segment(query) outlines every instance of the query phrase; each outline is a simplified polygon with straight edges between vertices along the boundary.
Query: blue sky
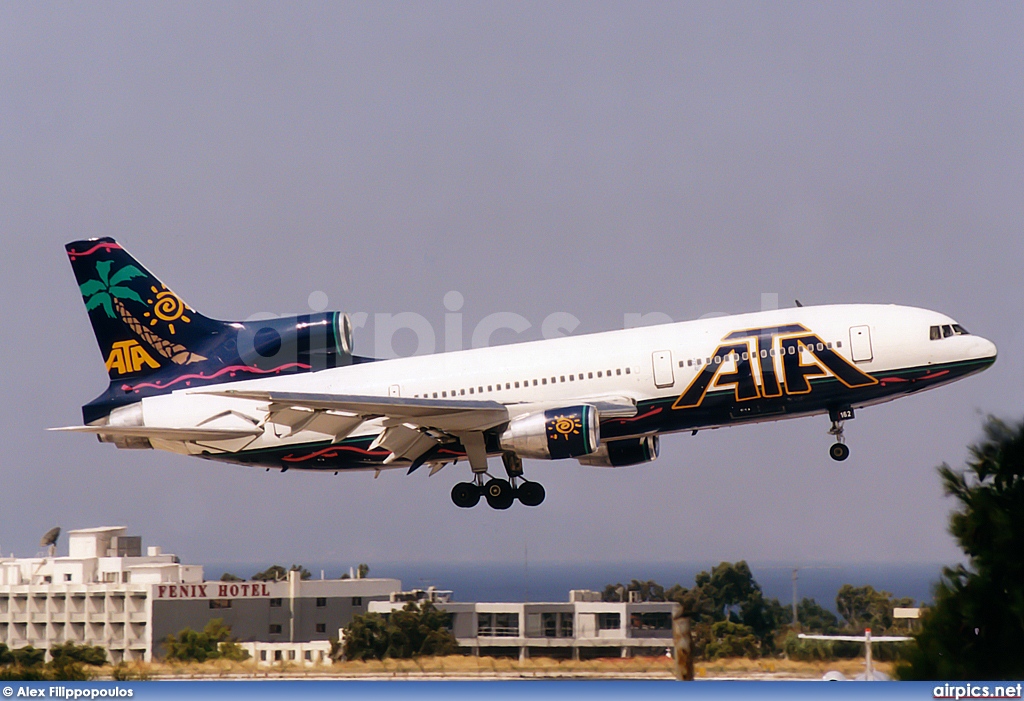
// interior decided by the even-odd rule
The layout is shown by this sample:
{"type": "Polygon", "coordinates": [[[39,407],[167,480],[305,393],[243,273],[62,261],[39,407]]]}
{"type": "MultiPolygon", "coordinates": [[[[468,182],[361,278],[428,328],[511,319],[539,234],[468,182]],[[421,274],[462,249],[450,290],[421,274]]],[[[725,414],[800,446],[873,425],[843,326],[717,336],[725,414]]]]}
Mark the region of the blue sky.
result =
{"type": "MultiPolygon", "coordinates": [[[[0,201],[3,419],[9,435],[1,461],[0,549],[31,556],[46,529],[120,524],[190,561],[518,562],[525,544],[536,561],[947,561],[959,555],[945,528],[949,509],[934,468],[941,462],[961,464],[986,412],[1019,419],[1022,411],[1024,164],[1024,10],[1019,3],[378,3],[5,4],[0,9],[0,201]],[[254,470],[146,451],[118,451],[84,436],[47,434],[44,428],[80,422],[79,406],[101,392],[106,377],[61,244],[94,236],[114,236],[198,310],[221,319],[307,311],[311,292],[324,292],[330,308],[370,314],[415,311],[443,330],[446,292],[462,293],[465,336],[485,315],[508,311],[525,316],[532,328],[498,340],[537,339],[543,318],[564,311],[582,321],[575,333],[621,328],[626,314],[658,311],[678,320],[759,309],[762,293],[777,293],[781,303],[893,302],[941,310],[1001,347],[996,367],[963,383],[861,412],[846,430],[853,457],[839,465],[828,459],[824,417],[668,437],[655,464],[618,470],[528,462],[527,474],[548,488],[541,508],[457,510],[447,496],[463,465],[438,473],[327,476],[254,470]]],[[[357,349],[372,352],[372,326],[358,332],[357,349]]]]}

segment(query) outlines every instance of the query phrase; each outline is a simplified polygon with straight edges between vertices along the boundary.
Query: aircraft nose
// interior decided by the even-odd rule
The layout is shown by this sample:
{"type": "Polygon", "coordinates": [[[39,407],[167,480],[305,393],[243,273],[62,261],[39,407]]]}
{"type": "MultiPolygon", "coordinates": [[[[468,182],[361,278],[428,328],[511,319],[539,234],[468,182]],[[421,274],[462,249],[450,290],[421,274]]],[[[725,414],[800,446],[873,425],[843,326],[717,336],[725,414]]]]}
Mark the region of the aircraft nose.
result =
{"type": "Polygon", "coordinates": [[[998,351],[996,345],[991,341],[982,337],[975,337],[974,350],[978,358],[990,358],[995,359],[998,351]]]}

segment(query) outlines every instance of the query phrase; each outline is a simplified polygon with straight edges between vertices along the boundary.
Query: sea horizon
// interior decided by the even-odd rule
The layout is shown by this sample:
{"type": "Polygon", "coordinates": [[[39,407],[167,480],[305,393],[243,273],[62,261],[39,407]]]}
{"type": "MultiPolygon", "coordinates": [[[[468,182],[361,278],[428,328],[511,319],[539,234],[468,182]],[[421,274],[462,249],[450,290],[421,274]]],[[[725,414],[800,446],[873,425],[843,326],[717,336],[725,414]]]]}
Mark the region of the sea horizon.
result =
{"type": "MultiPolygon", "coordinates": [[[[697,573],[710,570],[718,562],[702,561],[666,562],[577,562],[523,561],[516,562],[449,563],[432,561],[370,563],[369,577],[400,579],[404,590],[434,588],[452,591],[454,601],[535,602],[567,601],[571,589],[603,590],[607,584],[628,584],[633,579],[655,581],[666,589],[675,584],[692,588],[697,573]]],[[[765,561],[747,561],[753,575],[766,597],[778,599],[783,605],[790,606],[793,598],[793,569],[797,568],[797,599],[810,598],[835,613],[835,596],[841,585],[870,586],[898,597],[911,597],[918,605],[932,602],[934,585],[939,581],[943,568],[957,563],[915,562],[810,563],[798,565],[765,561]]],[[[355,571],[356,563],[318,562],[295,563],[282,561],[275,563],[204,563],[205,579],[217,580],[225,571],[246,579],[274,564],[289,567],[295,564],[304,565],[314,579],[334,579],[355,571]]]]}

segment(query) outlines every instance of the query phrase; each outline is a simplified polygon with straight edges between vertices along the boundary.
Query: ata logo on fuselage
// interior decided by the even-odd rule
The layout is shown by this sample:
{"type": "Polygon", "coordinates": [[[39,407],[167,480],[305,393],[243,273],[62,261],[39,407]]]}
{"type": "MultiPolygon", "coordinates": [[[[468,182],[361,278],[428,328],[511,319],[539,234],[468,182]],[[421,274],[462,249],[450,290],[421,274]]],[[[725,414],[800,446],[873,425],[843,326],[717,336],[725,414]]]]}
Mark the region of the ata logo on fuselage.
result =
{"type": "Polygon", "coordinates": [[[137,341],[132,340],[113,342],[111,351],[105,363],[108,372],[113,370],[122,375],[138,372],[145,365],[153,369],[157,369],[161,366],[147,353],[137,341]]]}
{"type": "Polygon", "coordinates": [[[673,410],[699,407],[710,390],[734,389],[737,402],[811,392],[811,378],[833,377],[850,389],[877,384],[877,380],[859,369],[806,327],[795,324],[786,326],[743,330],[728,334],[684,392],[672,405],[673,410]]]}

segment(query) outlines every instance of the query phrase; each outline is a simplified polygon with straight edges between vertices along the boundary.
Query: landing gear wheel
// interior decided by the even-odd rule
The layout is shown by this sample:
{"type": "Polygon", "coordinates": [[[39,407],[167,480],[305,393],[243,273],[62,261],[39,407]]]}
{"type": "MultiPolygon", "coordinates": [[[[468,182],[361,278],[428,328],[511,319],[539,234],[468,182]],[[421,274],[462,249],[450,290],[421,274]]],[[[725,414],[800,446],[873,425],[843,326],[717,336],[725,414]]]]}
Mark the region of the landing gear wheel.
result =
{"type": "Polygon", "coordinates": [[[847,459],[850,453],[850,449],[843,443],[839,443],[837,442],[830,447],[829,452],[831,458],[836,461],[843,461],[847,459]]]}
{"type": "Polygon", "coordinates": [[[452,501],[460,508],[471,508],[477,505],[480,499],[481,493],[480,489],[477,485],[467,482],[459,482],[453,488],[451,494],[452,501]]]}
{"type": "Polygon", "coordinates": [[[510,508],[515,498],[515,494],[509,481],[498,479],[490,479],[484,486],[484,495],[489,506],[495,509],[502,510],[510,508]]]}
{"type": "Polygon", "coordinates": [[[540,505],[544,501],[545,495],[545,491],[542,485],[536,482],[523,482],[516,491],[516,497],[523,505],[532,507],[540,505]]]}

